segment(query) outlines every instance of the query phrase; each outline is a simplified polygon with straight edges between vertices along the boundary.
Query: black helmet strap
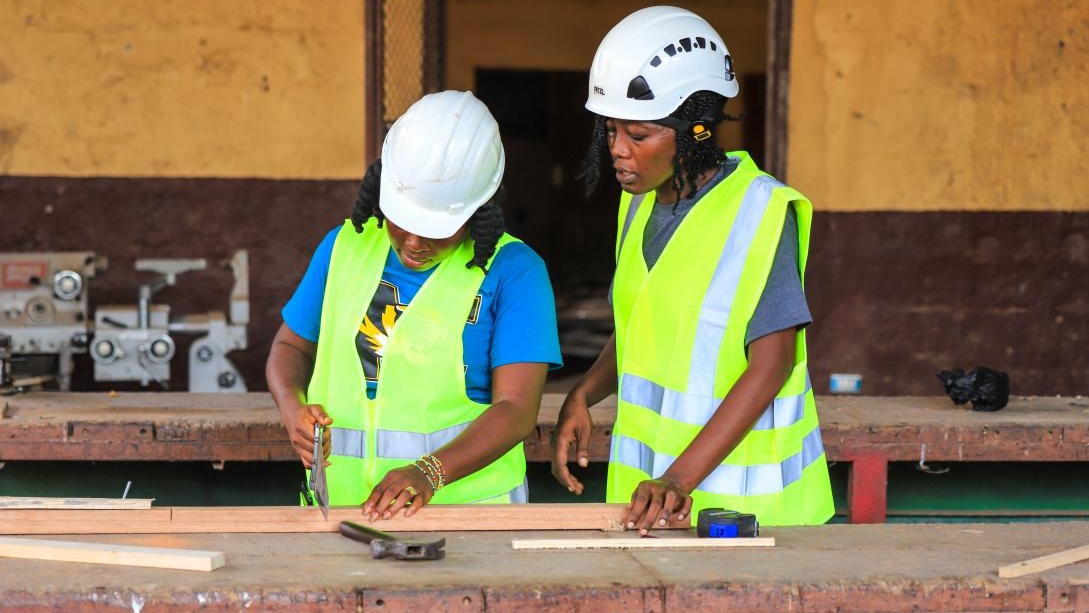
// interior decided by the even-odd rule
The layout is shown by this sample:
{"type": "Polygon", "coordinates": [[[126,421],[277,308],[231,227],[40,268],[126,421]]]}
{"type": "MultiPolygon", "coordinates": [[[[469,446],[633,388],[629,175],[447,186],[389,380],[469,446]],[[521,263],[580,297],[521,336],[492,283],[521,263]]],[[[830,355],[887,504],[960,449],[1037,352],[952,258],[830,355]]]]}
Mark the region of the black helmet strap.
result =
{"type": "Polygon", "coordinates": [[[690,121],[671,115],[653,122],[690,135],[695,141],[700,142],[709,139],[713,135],[712,127],[720,121],[739,121],[745,117],[745,112],[737,116],[722,114],[716,118],[714,114],[706,115],[694,121],[690,121]]]}

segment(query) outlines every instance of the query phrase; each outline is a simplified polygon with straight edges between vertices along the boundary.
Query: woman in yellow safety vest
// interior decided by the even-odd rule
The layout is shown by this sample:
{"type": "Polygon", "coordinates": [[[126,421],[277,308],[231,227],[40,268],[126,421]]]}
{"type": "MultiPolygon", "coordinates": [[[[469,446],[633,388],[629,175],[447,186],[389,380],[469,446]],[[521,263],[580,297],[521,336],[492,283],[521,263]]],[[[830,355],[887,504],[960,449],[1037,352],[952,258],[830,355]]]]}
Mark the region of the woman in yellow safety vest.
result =
{"type": "Polygon", "coordinates": [[[325,461],[330,505],[360,504],[372,522],[433,503],[526,502],[525,460],[521,442],[533,431],[547,370],[560,362],[553,293],[543,261],[532,249],[505,233],[501,208],[504,153],[496,122],[485,105],[468,92],[447,91],[424,96],[393,124],[384,142],[382,157],[368,168],[350,219],[329,233],[316,250],[306,274],[283,311],[284,321],[273,342],[266,368],[268,384],[293,445],[306,467],[315,461],[325,461]],[[314,423],[325,425],[324,459],[312,457],[314,423]]]}
{"type": "Polygon", "coordinates": [[[568,470],[568,447],[573,443],[578,464],[587,464],[591,422],[588,407],[618,392],[618,414],[612,433],[606,500],[630,503],[627,526],[644,532],[671,519],[694,518],[700,509],[719,507],[755,514],[762,525],[821,524],[834,513],[828,474],[808,372],[804,329],[811,321],[802,286],[813,209],[806,197],[759,170],[745,151],[725,153],[713,140],[727,100],[739,93],[732,60],[721,37],[704,19],[684,9],[661,6],[639,10],[618,23],[604,38],[592,63],[586,108],[596,115],[593,139],[582,170],[590,194],[607,162],[623,190],[618,215],[615,274],[610,294],[616,330],[592,367],[566,396],[553,442],[552,474],[572,492],[581,493],[583,486],[568,470]]]}

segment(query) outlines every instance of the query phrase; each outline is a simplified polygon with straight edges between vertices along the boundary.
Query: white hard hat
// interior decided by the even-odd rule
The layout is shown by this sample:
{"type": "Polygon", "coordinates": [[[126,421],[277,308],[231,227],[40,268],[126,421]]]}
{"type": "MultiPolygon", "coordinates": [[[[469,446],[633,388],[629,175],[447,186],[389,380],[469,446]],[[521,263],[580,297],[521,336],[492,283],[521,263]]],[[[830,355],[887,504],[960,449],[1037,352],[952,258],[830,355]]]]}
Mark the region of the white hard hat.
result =
{"type": "Polygon", "coordinates": [[[429,238],[446,238],[452,236],[498,189],[504,173],[505,157],[497,123],[485,105],[470,92],[445,91],[427,95],[416,102],[393,124],[384,140],[379,201],[380,209],[386,218],[410,233],[429,238]]]}
{"type": "Polygon", "coordinates": [[[727,48],[722,39],[707,21],[688,10],[667,6],[656,6],[639,10],[626,17],[610,30],[598,48],[591,67],[586,108],[600,116],[628,120],[659,120],[671,114],[693,93],[703,90],[715,92],[729,98],[738,95],[738,85],[727,48]]]}

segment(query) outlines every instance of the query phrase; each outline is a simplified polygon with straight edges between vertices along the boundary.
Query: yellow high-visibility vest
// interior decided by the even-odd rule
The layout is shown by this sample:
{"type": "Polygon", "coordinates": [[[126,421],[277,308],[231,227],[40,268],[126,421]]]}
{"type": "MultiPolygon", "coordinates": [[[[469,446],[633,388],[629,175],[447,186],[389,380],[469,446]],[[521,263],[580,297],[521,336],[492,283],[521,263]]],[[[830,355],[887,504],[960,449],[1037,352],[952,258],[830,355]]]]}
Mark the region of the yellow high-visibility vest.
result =
{"type": "MultiPolygon", "coordinates": [[[[471,401],[466,394],[462,333],[485,274],[478,267],[466,268],[465,263],[472,259],[474,242],[468,238],[435,269],[386,335],[374,400],[367,398],[366,380],[355,342],[369,304],[378,286],[390,246],[386,231],[370,219],[359,234],[347,220],[335,239],[324,295],[316,361],[307,396],[309,403],[321,404],[332,418],[330,466],[326,470],[331,505],[361,504],[390,469],[402,467],[450,442],[490,405],[471,401]]],[[[524,451],[521,442],[492,464],[439,490],[430,503],[526,502],[524,451]]],[[[516,239],[504,233],[495,251],[516,239]]]]}
{"type": "MultiPolygon", "coordinates": [[[[617,265],[612,297],[615,318],[619,389],[618,416],[613,429],[607,488],[608,502],[628,502],[640,481],[661,476],[708,421],[747,366],[745,333],[767,282],[789,204],[794,204],[798,219],[799,261],[804,279],[813,207],[804,196],[759,170],[745,151],[727,154],[741,160],[737,168],[710,191],[689,211],[649,273],[642,254],[643,232],[655,200],[653,191],[641,198],[623,194],[618,218],[617,265]]],[[[798,331],[794,368],[788,380],[746,436],[694,492],[693,522],[701,508],[720,507],[755,514],[762,525],[796,525],[824,523],[834,512],[827,467],[807,365],[805,331],[798,331]]]]}

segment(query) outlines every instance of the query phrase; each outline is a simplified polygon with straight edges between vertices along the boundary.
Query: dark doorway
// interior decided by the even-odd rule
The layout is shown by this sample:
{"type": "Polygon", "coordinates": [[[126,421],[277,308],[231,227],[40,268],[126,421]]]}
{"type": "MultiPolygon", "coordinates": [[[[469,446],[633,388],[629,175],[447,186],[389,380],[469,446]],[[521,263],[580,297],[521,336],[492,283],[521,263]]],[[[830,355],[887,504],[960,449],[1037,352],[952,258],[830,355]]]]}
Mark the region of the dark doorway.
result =
{"type": "Polygon", "coordinates": [[[585,199],[581,182],[575,179],[590,139],[592,115],[583,108],[588,75],[584,72],[489,70],[476,70],[476,93],[487,105],[499,123],[507,155],[505,181],[508,192],[506,211],[510,231],[533,247],[546,260],[557,293],[584,287],[607,287],[612,273],[618,187],[605,181],[590,200],[585,199]]]}
{"type": "Polygon", "coordinates": [[[576,178],[590,140],[593,116],[583,108],[588,73],[571,71],[480,70],[476,71],[476,93],[488,106],[499,123],[507,155],[505,182],[508,192],[506,209],[509,231],[531,245],[546,262],[555,291],[561,344],[566,367],[553,376],[584,371],[612,333],[612,317],[606,298],[613,270],[617,203],[620,190],[613,180],[603,181],[592,197],[586,199],[581,181],[576,178]]]}

